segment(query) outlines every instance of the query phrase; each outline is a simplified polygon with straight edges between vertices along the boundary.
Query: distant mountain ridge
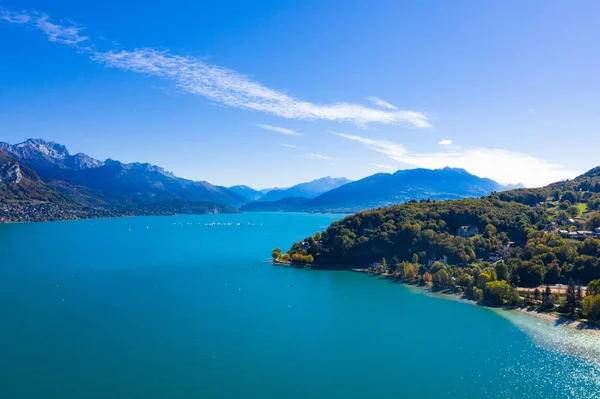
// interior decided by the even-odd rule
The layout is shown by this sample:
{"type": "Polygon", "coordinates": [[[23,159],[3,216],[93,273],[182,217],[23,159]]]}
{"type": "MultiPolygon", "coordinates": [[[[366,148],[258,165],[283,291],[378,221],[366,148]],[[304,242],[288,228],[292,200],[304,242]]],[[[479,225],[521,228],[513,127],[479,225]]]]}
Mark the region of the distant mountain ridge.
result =
{"type": "Polygon", "coordinates": [[[382,173],[376,174],[357,181],[348,183],[311,199],[305,198],[296,198],[267,202],[263,201],[251,203],[242,207],[242,211],[308,211],[313,212],[344,211],[351,212],[397,204],[413,200],[429,199],[433,200],[456,199],[471,197],[480,197],[496,191],[504,191],[506,187],[490,179],[478,177],[469,173],[463,169],[446,167],[442,169],[421,169],[400,170],[392,174],[382,173]]]}
{"type": "Polygon", "coordinates": [[[234,213],[238,211],[234,208],[208,201],[160,200],[149,203],[140,204],[118,195],[97,190],[71,182],[60,180],[53,180],[49,183],[43,181],[34,170],[22,164],[0,149],[0,222],[17,222],[44,221],[106,217],[145,215],[168,215],[180,213],[234,213]]]}
{"type": "Polygon", "coordinates": [[[26,214],[37,204],[53,204],[30,220],[54,220],[62,218],[96,217],[131,214],[166,214],[178,212],[235,212],[237,207],[244,211],[266,211],[351,212],[391,205],[414,200],[428,199],[436,200],[478,197],[509,188],[490,179],[480,178],[458,168],[401,170],[391,174],[379,173],[354,182],[344,178],[325,177],[290,187],[258,191],[243,185],[227,187],[213,185],[205,181],[195,181],[178,177],[161,167],[147,163],[125,163],[110,159],[101,161],[82,153],[71,155],[64,145],[40,139],[30,139],[18,144],[0,143],[0,206],[12,200],[10,208],[5,207],[4,212],[26,214]]]}
{"type": "Polygon", "coordinates": [[[338,178],[334,178],[327,176],[327,177],[316,179],[312,181],[298,184],[286,189],[273,189],[268,191],[259,201],[275,201],[290,197],[299,197],[312,198],[320,195],[326,192],[337,188],[352,181],[344,177],[338,178]]]}
{"type": "Polygon", "coordinates": [[[90,195],[90,190],[100,196],[110,195],[118,202],[145,205],[161,201],[178,200],[198,202],[208,201],[229,206],[238,207],[248,202],[245,198],[224,187],[216,186],[204,181],[198,182],[178,177],[158,166],[147,163],[124,163],[109,159],[103,162],[83,154],[71,155],[65,146],[53,142],[40,139],[29,139],[22,143],[16,144],[0,143],[0,149],[22,164],[31,168],[47,183],[73,197],[77,197],[77,192],[83,189],[90,195]]]}
{"type": "Polygon", "coordinates": [[[244,185],[237,185],[229,187],[229,191],[230,190],[246,199],[248,202],[257,201],[265,195],[261,191],[255,190],[248,186],[244,185]]]}
{"type": "Polygon", "coordinates": [[[65,146],[51,141],[47,141],[40,139],[29,139],[24,142],[13,145],[4,142],[0,142],[0,149],[10,156],[22,163],[27,165],[35,169],[55,168],[81,170],[83,169],[101,167],[104,163],[81,153],[71,155],[65,146]]]}

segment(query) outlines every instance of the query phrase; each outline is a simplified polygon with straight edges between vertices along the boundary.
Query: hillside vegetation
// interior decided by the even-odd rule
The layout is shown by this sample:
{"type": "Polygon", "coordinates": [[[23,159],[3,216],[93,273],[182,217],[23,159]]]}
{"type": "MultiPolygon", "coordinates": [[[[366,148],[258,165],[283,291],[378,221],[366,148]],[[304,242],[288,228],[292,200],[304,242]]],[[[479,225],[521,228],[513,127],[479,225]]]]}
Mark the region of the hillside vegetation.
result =
{"type": "Polygon", "coordinates": [[[536,287],[542,284],[566,283],[571,280],[585,285],[595,279],[600,279],[600,229],[600,173],[600,168],[596,168],[572,180],[555,183],[537,189],[520,189],[497,193],[478,199],[410,202],[405,204],[357,213],[332,224],[326,231],[298,242],[284,255],[277,248],[272,255],[276,259],[301,263],[310,263],[315,267],[339,268],[344,269],[373,267],[405,281],[421,283],[443,289],[461,290],[477,297],[483,297],[487,283],[503,281],[509,287],[536,287]]]}

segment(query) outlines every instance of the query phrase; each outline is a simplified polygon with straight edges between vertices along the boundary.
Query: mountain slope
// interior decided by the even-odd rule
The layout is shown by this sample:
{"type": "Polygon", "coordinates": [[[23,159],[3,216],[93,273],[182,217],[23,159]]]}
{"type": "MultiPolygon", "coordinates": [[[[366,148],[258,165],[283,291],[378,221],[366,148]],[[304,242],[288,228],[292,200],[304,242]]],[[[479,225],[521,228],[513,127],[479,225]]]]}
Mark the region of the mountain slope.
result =
{"type": "Polygon", "coordinates": [[[422,169],[400,170],[393,174],[379,173],[357,181],[351,182],[306,201],[300,201],[296,200],[297,206],[290,207],[289,202],[283,205],[276,201],[267,203],[262,205],[254,203],[245,205],[242,210],[262,211],[275,210],[283,208],[289,211],[355,211],[392,205],[413,200],[429,199],[433,200],[466,198],[487,195],[494,191],[499,191],[505,189],[502,185],[492,180],[475,176],[462,169],[452,168],[445,168],[436,170],[422,169]]]}
{"type": "Polygon", "coordinates": [[[274,189],[267,192],[259,201],[275,201],[289,197],[299,197],[312,198],[331,190],[335,189],[350,182],[350,180],[343,178],[333,178],[328,176],[323,178],[318,179],[305,183],[301,183],[286,189],[274,189]]]}
{"type": "Polygon", "coordinates": [[[255,190],[248,186],[244,185],[238,185],[234,186],[228,187],[229,190],[244,198],[248,202],[257,201],[265,195],[261,191],[255,190]]]}
{"type": "Polygon", "coordinates": [[[140,205],[148,204],[158,201],[179,200],[199,202],[207,201],[237,207],[249,201],[225,187],[215,186],[207,182],[200,182],[179,178],[157,166],[146,163],[133,163],[127,164],[109,159],[103,162],[94,159],[84,154],[71,155],[65,147],[56,143],[39,139],[30,139],[22,143],[14,145],[0,142],[0,148],[22,164],[29,166],[46,182],[68,192],[75,198],[77,192],[86,192],[91,198],[93,192],[111,197],[113,201],[121,202],[125,205],[132,203],[140,205]]]}
{"type": "Polygon", "coordinates": [[[20,164],[15,160],[2,151],[0,151],[0,202],[4,203],[8,201],[28,203],[47,202],[52,202],[60,204],[64,204],[68,201],[56,190],[42,181],[33,170],[20,164]]]}

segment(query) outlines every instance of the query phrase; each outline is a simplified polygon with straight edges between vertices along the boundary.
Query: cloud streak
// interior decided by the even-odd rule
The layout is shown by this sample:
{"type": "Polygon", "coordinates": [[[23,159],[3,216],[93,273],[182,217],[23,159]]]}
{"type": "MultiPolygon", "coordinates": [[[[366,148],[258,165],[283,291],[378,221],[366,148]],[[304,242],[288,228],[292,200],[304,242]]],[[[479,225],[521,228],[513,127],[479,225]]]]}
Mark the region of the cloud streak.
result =
{"type": "Polygon", "coordinates": [[[392,160],[417,167],[433,169],[449,166],[463,168],[476,175],[493,179],[503,184],[514,183],[522,183],[530,187],[541,186],[556,181],[576,176],[580,172],[569,169],[563,165],[550,162],[527,154],[499,149],[451,147],[448,151],[441,151],[426,153],[421,153],[409,151],[401,144],[385,140],[376,140],[354,135],[331,132],[334,134],[345,139],[360,143],[372,150],[385,155],[392,160]]]}
{"type": "Polygon", "coordinates": [[[150,48],[144,48],[131,51],[113,51],[92,54],[92,59],[107,66],[157,77],[172,81],[179,88],[189,93],[206,97],[227,106],[273,114],[288,119],[313,120],[325,120],[347,122],[363,125],[376,122],[384,124],[406,123],[415,127],[422,128],[430,127],[425,114],[417,111],[386,111],[349,103],[319,104],[299,100],[282,92],[270,89],[233,70],[205,63],[195,58],[174,55],[166,51],[160,51],[150,48]]]}
{"type": "Polygon", "coordinates": [[[0,20],[14,24],[27,25],[41,31],[47,35],[49,41],[59,43],[76,46],[85,41],[89,40],[89,36],[84,36],[79,33],[84,29],[71,23],[68,25],[60,25],[49,22],[49,17],[45,14],[37,12],[24,12],[18,13],[12,12],[6,9],[0,8],[0,20]]]}
{"type": "Polygon", "coordinates": [[[297,148],[297,146],[288,144],[280,144],[281,146],[289,148],[297,148]]]}
{"type": "Polygon", "coordinates": [[[308,157],[313,159],[328,160],[337,160],[337,158],[335,158],[318,154],[316,153],[310,153],[309,152],[308,157]]]}
{"type": "Polygon", "coordinates": [[[304,135],[300,133],[293,130],[281,127],[274,126],[263,124],[257,124],[257,126],[263,129],[268,130],[274,131],[284,135],[295,136],[302,136],[304,135]]]}
{"type": "Polygon", "coordinates": [[[384,169],[392,170],[395,169],[391,166],[386,164],[370,163],[369,165],[377,168],[384,169]]]}
{"type": "Polygon", "coordinates": [[[47,15],[36,12],[13,12],[0,7],[0,20],[15,24],[31,26],[45,33],[50,41],[69,45],[89,54],[92,60],[108,67],[129,71],[170,81],[181,90],[190,94],[204,97],[223,105],[241,109],[262,112],[288,119],[337,121],[365,125],[372,123],[391,124],[403,123],[416,128],[425,128],[430,127],[426,114],[418,111],[400,110],[382,100],[376,99],[385,110],[344,102],[321,104],[300,100],[284,92],[268,88],[240,73],[224,67],[207,63],[197,58],[177,55],[165,50],[159,50],[152,48],[142,48],[131,50],[119,50],[97,51],[90,45],[84,48],[81,43],[90,41],[88,37],[80,34],[82,28],[72,24],[62,25],[51,23],[47,15]]]}
{"type": "Polygon", "coordinates": [[[440,145],[452,145],[452,141],[447,139],[443,140],[442,140],[437,143],[440,145]]]}
{"type": "Polygon", "coordinates": [[[367,99],[376,105],[382,108],[385,108],[391,110],[397,110],[398,108],[392,104],[388,102],[377,97],[370,97],[367,99]]]}

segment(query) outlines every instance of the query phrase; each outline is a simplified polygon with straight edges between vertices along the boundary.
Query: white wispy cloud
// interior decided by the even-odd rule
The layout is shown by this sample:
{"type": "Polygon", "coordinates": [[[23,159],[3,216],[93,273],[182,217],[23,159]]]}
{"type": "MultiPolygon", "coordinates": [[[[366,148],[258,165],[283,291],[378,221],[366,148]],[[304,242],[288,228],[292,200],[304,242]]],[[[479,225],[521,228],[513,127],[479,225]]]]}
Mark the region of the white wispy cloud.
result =
{"type": "Polygon", "coordinates": [[[0,7],[0,20],[16,24],[31,26],[45,33],[50,41],[67,44],[76,47],[82,52],[88,53],[91,59],[106,66],[123,70],[156,77],[170,81],[182,91],[207,98],[223,105],[272,114],[288,119],[340,121],[363,125],[371,123],[393,124],[404,123],[419,128],[431,127],[424,112],[408,110],[399,110],[387,103],[385,110],[344,102],[321,104],[300,100],[284,92],[268,88],[240,73],[224,67],[207,63],[195,57],[177,55],[165,50],[158,50],[154,48],[142,48],[131,50],[120,50],[114,49],[106,51],[94,50],[92,45],[82,46],[82,42],[89,43],[89,38],[80,34],[82,28],[70,23],[63,25],[51,23],[47,15],[37,12],[14,12],[0,7]]]}
{"type": "Polygon", "coordinates": [[[385,108],[391,110],[397,110],[398,108],[392,104],[388,102],[377,97],[369,97],[368,100],[380,107],[385,108]]]}
{"type": "Polygon", "coordinates": [[[373,163],[368,164],[370,165],[377,168],[383,169],[387,169],[391,170],[395,169],[390,165],[384,164],[373,163]]]}
{"type": "Polygon", "coordinates": [[[304,135],[300,133],[293,130],[281,127],[274,126],[263,124],[257,124],[257,126],[264,129],[273,131],[277,132],[281,134],[292,136],[302,136],[304,135]]]}
{"type": "Polygon", "coordinates": [[[296,99],[282,92],[270,89],[235,71],[222,67],[208,64],[195,58],[174,55],[166,51],[160,51],[150,48],[144,48],[131,51],[111,51],[103,53],[93,53],[92,59],[107,66],[163,78],[172,81],[181,89],[189,93],[203,96],[229,106],[268,113],[289,119],[323,120],[342,121],[363,125],[375,122],[386,124],[394,124],[404,122],[416,127],[425,128],[430,126],[424,113],[415,111],[386,111],[349,103],[317,104],[296,99]]]}
{"type": "Polygon", "coordinates": [[[440,141],[437,143],[440,145],[452,145],[452,140],[445,139],[440,141]]]}
{"type": "Polygon", "coordinates": [[[340,137],[361,143],[371,150],[381,153],[393,160],[418,167],[433,169],[442,168],[446,166],[463,168],[473,174],[493,179],[503,184],[512,183],[522,183],[530,187],[540,186],[556,181],[576,176],[579,172],[560,164],[554,163],[523,153],[499,149],[450,147],[447,151],[442,151],[427,153],[421,153],[409,151],[401,144],[385,140],[376,140],[354,135],[331,132],[340,137]]]}
{"type": "Polygon", "coordinates": [[[314,153],[309,153],[308,156],[309,158],[325,160],[337,160],[337,159],[332,157],[326,156],[320,154],[314,153]]]}
{"type": "Polygon", "coordinates": [[[281,146],[289,148],[298,148],[294,145],[286,144],[280,144],[281,146]]]}
{"type": "Polygon", "coordinates": [[[0,7],[0,20],[11,23],[31,26],[47,35],[49,41],[66,44],[74,46],[89,39],[89,37],[81,35],[82,28],[72,23],[65,25],[55,24],[49,21],[49,17],[45,14],[37,12],[14,12],[0,7]]]}

